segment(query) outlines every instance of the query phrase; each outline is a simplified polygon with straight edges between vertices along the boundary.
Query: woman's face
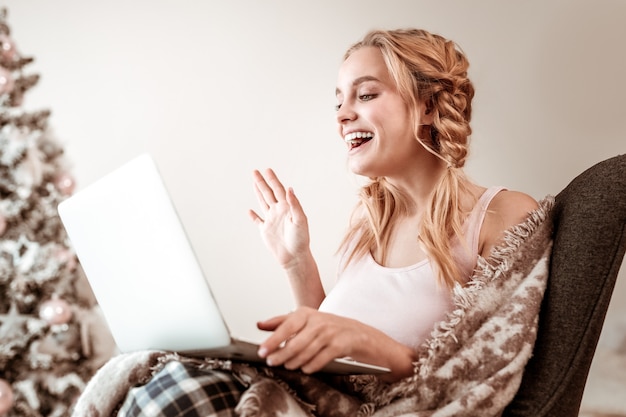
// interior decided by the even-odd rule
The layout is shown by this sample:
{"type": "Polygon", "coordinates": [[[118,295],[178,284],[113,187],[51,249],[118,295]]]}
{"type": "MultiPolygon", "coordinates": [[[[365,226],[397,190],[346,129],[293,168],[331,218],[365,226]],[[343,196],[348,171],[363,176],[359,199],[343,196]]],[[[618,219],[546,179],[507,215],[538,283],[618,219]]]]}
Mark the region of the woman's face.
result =
{"type": "Polygon", "coordinates": [[[408,107],[397,90],[385,64],[382,53],[375,47],[363,47],[353,52],[344,62],[339,69],[336,94],[338,102],[337,113],[338,131],[348,147],[348,167],[356,174],[371,177],[385,177],[389,179],[410,174],[410,169],[426,152],[414,135],[408,107]]]}

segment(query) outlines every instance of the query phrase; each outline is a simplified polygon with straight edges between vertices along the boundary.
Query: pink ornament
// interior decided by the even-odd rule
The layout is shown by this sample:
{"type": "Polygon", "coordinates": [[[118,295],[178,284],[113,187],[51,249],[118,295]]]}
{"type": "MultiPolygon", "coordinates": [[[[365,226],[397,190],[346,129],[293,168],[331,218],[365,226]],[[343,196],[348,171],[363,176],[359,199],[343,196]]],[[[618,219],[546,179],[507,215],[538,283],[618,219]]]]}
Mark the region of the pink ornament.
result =
{"type": "Polygon", "coordinates": [[[8,226],[7,221],[4,215],[0,214],[0,236],[2,236],[5,232],[8,226]]]}
{"type": "Polygon", "coordinates": [[[3,415],[11,409],[13,405],[14,397],[13,391],[10,384],[4,379],[0,379],[0,415],[3,415]]]}
{"type": "Polygon", "coordinates": [[[4,34],[0,34],[0,54],[3,58],[7,60],[11,60],[15,57],[16,51],[15,45],[12,39],[8,36],[4,34]]]}
{"type": "Polygon", "coordinates": [[[14,81],[11,72],[4,68],[5,67],[0,67],[0,95],[4,94],[9,93],[13,90],[14,85],[14,81]]]}
{"type": "Polygon", "coordinates": [[[70,305],[65,301],[55,296],[51,299],[42,303],[39,313],[39,317],[51,325],[59,325],[68,323],[72,317],[72,311],[70,305]]]}
{"type": "Polygon", "coordinates": [[[68,196],[72,195],[76,186],[74,178],[70,174],[66,173],[61,173],[55,180],[55,186],[63,195],[68,196]]]}

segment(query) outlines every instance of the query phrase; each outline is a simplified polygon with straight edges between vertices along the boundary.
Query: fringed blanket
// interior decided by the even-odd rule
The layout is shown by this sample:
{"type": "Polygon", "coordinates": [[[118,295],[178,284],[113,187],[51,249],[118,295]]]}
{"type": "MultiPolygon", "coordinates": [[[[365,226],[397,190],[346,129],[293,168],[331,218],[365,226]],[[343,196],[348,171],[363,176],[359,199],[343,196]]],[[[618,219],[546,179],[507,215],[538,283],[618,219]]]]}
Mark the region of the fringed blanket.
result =
{"type": "Polygon", "coordinates": [[[474,276],[467,286],[455,288],[454,297],[455,307],[446,320],[436,326],[430,338],[417,352],[413,376],[390,384],[384,383],[374,376],[325,377],[248,364],[217,360],[183,358],[175,354],[156,351],[137,352],[119,355],[103,366],[88,384],[75,406],[74,417],[107,417],[115,415],[115,411],[131,387],[144,384],[169,361],[176,360],[194,363],[199,367],[230,370],[247,388],[236,409],[241,416],[274,416],[278,415],[339,417],[370,416],[378,417],[399,416],[433,417],[458,416],[499,416],[517,392],[525,366],[531,355],[536,337],[539,311],[548,276],[552,231],[551,210],[554,198],[548,196],[525,221],[507,232],[504,243],[493,251],[489,259],[480,259],[474,276]]]}

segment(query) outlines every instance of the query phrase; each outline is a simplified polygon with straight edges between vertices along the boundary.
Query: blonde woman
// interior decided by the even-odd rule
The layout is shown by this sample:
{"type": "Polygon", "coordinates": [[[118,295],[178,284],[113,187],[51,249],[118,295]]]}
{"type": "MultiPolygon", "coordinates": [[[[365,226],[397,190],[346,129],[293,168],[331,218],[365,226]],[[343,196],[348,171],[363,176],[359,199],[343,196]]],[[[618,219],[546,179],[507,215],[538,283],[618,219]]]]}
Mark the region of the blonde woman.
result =
{"type": "MultiPolygon", "coordinates": [[[[469,145],[471,110],[474,88],[467,75],[468,61],[455,43],[423,30],[373,31],[349,49],[339,70],[336,88],[338,134],[347,147],[348,166],[353,173],[370,179],[363,189],[341,248],[342,263],[335,287],[326,295],[309,248],[309,232],[305,213],[292,190],[285,187],[272,171],[254,172],[254,183],[261,210],[249,214],[260,230],[262,238],[285,271],[299,307],[291,313],[259,322],[259,328],[273,332],[262,344],[259,353],[269,366],[313,374],[336,357],[349,357],[391,369],[384,381],[395,381],[413,374],[416,349],[425,341],[435,325],[452,310],[452,291],[470,280],[479,256],[486,257],[502,239],[506,229],[520,222],[539,205],[533,198],[520,192],[474,184],[463,172],[469,145]]],[[[246,387],[227,372],[201,371],[180,365],[180,376],[169,366],[154,376],[148,384],[131,391],[119,415],[140,415],[150,404],[151,415],[220,416],[235,415],[233,411],[246,387]],[[195,379],[193,392],[189,392],[188,378],[195,379]]]]}
{"type": "Polygon", "coordinates": [[[308,246],[308,233],[305,214],[292,191],[285,189],[270,169],[265,176],[255,172],[255,182],[263,215],[252,213],[265,241],[287,273],[300,308],[293,313],[260,323],[262,329],[275,331],[261,347],[261,354],[271,364],[313,373],[334,358],[345,356],[391,368],[390,380],[412,374],[413,352],[451,308],[451,290],[456,285],[464,285],[472,274],[478,255],[486,257],[503,236],[504,230],[522,221],[538,204],[526,194],[496,187],[486,188],[472,182],[462,173],[468,151],[473,87],[467,76],[468,61],[455,45],[439,36],[418,30],[401,30],[392,32],[372,32],[348,51],[339,71],[337,86],[337,121],[339,136],[347,143],[349,167],[354,173],[372,179],[361,191],[360,200],[342,248],[346,262],[335,288],[326,296],[308,246]]]}

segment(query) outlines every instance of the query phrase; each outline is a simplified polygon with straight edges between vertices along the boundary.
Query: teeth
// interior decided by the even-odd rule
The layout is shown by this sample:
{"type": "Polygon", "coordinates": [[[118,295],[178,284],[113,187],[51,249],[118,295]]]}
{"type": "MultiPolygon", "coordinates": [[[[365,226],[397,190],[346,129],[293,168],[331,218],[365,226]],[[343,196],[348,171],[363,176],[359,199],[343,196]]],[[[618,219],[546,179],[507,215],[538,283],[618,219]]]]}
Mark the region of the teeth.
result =
{"type": "Polygon", "coordinates": [[[345,141],[352,144],[353,143],[359,143],[362,141],[356,139],[370,139],[373,137],[373,133],[369,132],[353,132],[348,134],[344,137],[344,141],[345,141]]]}

